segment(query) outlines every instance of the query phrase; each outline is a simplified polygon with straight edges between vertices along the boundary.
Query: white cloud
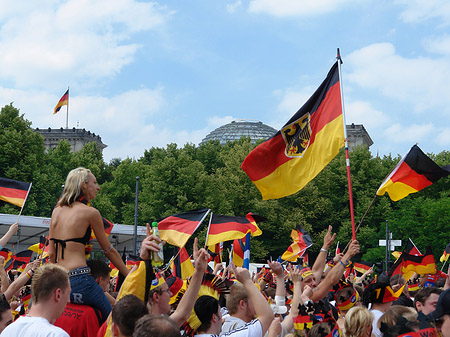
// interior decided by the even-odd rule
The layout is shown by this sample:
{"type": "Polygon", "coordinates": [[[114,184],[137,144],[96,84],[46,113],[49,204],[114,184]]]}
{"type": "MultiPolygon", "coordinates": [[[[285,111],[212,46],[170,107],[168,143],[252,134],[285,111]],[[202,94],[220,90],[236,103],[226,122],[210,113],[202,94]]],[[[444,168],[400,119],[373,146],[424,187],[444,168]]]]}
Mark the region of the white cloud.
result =
{"type": "Polygon", "coordinates": [[[238,9],[242,7],[242,3],[241,0],[238,0],[233,3],[228,3],[226,6],[226,10],[230,13],[235,13],[238,9]]]}
{"type": "Polygon", "coordinates": [[[367,89],[375,90],[390,98],[413,105],[415,112],[430,111],[442,111],[444,115],[448,115],[448,106],[447,97],[450,87],[447,74],[450,73],[450,60],[445,58],[435,59],[423,57],[413,58],[406,58],[397,54],[393,45],[388,43],[380,43],[367,46],[352,53],[346,57],[346,63],[349,67],[350,71],[346,78],[352,83],[367,89]]]}
{"type": "Polygon", "coordinates": [[[400,124],[398,123],[391,126],[384,131],[384,134],[388,141],[397,143],[402,144],[400,143],[410,144],[414,143],[428,140],[435,132],[435,128],[432,123],[424,124],[411,124],[413,125],[400,124]]]}
{"type": "Polygon", "coordinates": [[[354,102],[345,103],[346,122],[349,124],[353,123],[356,124],[363,124],[366,128],[374,128],[381,127],[389,123],[389,119],[383,112],[376,109],[369,102],[359,101],[352,101],[354,102]]]}
{"type": "Polygon", "coordinates": [[[440,21],[442,24],[447,25],[450,23],[450,3],[446,0],[396,0],[395,3],[404,7],[403,11],[400,15],[400,17],[404,22],[409,23],[413,23],[427,21],[440,21]]]}
{"type": "Polygon", "coordinates": [[[441,130],[440,131],[437,136],[437,143],[442,146],[446,147],[448,149],[450,146],[450,127],[449,129],[448,127],[441,130]]]}
{"type": "Polygon", "coordinates": [[[21,87],[36,86],[57,87],[62,78],[67,83],[86,83],[113,76],[133,60],[134,55],[140,46],[129,41],[130,34],[160,27],[171,13],[165,8],[153,3],[145,3],[132,0],[118,0],[114,1],[102,0],[93,1],[81,0],[70,0],[62,4],[50,1],[43,1],[30,9],[28,2],[11,5],[4,0],[1,10],[13,15],[0,17],[0,64],[0,78],[9,80],[21,87]]]}
{"type": "Polygon", "coordinates": [[[317,0],[311,1],[289,0],[250,0],[248,11],[251,13],[255,13],[260,14],[260,13],[272,15],[278,17],[301,17],[326,14],[342,9],[344,5],[359,2],[352,0],[317,0]]]}
{"type": "Polygon", "coordinates": [[[434,53],[446,56],[450,56],[450,35],[446,34],[441,36],[435,37],[430,37],[425,39],[423,43],[425,51],[426,50],[430,53],[434,53]]]}

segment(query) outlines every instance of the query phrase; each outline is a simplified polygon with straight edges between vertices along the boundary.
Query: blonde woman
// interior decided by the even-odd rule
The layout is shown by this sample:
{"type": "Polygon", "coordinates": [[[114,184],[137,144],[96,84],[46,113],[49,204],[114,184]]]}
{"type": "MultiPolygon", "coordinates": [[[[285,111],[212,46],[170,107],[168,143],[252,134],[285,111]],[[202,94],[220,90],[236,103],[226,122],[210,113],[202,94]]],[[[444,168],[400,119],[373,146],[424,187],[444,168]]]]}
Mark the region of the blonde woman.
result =
{"type": "Polygon", "coordinates": [[[85,255],[85,246],[89,241],[93,230],[97,240],[107,257],[119,270],[123,275],[127,275],[128,271],[120,256],[110,243],[104,230],[103,220],[98,210],[86,204],[95,198],[99,190],[96,178],[88,169],[80,167],[73,170],[68,174],[62,196],[52,214],[49,232],[50,241],[49,252],[51,262],[56,263],[68,270],[71,287],[70,302],[90,305],[99,309],[104,321],[112,308],[102,289],[94,280],[87,265],[85,255]]]}
{"type": "Polygon", "coordinates": [[[365,307],[357,306],[350,309],[346,314],[344,319],[345,333],[345,337],[370,337],[372,334],[372,325],[374,318],[373,314],[365,307]]]}

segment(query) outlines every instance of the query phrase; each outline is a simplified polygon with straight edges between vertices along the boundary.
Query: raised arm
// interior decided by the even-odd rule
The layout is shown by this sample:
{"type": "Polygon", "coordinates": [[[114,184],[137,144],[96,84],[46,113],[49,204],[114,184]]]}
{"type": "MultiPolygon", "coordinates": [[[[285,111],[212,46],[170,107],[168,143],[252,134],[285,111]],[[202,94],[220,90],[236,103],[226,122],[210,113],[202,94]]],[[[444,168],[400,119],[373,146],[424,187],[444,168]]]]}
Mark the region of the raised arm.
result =
{"type": "Polygon", "coordinates": [[[197,251],[196,243],[195,241],[194,246],[195,254],[193,255],[198,257],[195,261],[195,270],[193,275],[190,281],[187,289],[175,311],[169,318],[173,319],[176,323],[180,328],[189,317],[191,313],[198,295],[203,278],[204,273],[206,272],[208,261],[210,256],[207,251],[203,248],[197,251]]]}
{"type": "Polygon", "coordinates": [[[324,279],[313,291],[313,295],[309,298],[314,301],[317,301],[325,297],[334,284],[336,284],[342,276],[342,275],[349,260],[354,256],[359,253],[360,248],[357,240],[354,240],[350,245],[342,260],[334,266],[324,279]]]}
{"type": "Polygon", "coordinates": [[[1,293],[4,293],[7,289],[9,286],[9,282],[8,277],[5,270],[4,266],[4,262],[5,260],[3,256],[0,256],[0,268],[1,286],[1,293]]]}
{"type": "Polygon", "coordinates": [[[8,230],[5,234],[0,240],[0,249],[2,249],[8,242],[15,233],[17,233],[18,229],[18,223],[16,222],[10,226],[8,230]]]}
{"type": "Polygon", "coordinates": [[[246,289],[249,297],[252,301],[254,306],[256,315],[262,326],[263,336],[269,328],[273,320],[273,313],[268,303],[262,294],[253,282],[250,274],[248,270],[244,268],[232,266],[233,273],[234,273],[238,281],[242,283],[246,289]]]}
{"type": "Polygon", "coordinates": [[[326,263],[326,259],[328,254],[328,251],[331,246],[334,242],[336,235],[336,233],[332,234],[332,226],[329,226],[327,232],[324,237],[322,247],[318,255],[312,268],[312,271],[314,275],[316,283],[318,284],[321,280],[324,269],[326,263]]]}
{"type": "Polygon", "coordinates": [[[36,260],[27,264],[23,273],[13,282],[11,284],[8,288],[4,294],[5,297],[8,302],[12,297],[19,289],[25,285],[32,276],[34,272],[34,270],[38,268],[40,265],[40,260],[36,260]]]}

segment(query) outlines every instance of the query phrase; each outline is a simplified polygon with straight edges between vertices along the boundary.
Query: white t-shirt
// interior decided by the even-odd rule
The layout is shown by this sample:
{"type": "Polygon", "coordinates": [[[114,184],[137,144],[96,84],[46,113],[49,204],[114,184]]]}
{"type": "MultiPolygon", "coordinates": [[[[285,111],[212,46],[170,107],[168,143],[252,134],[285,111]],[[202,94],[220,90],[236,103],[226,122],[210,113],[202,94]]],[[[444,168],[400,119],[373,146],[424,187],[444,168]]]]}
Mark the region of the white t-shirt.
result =
{"type": "Polygon", "coordinates": [[[373,329],[372,332],[375,337],[382,337],[382,334],[379,328],[378,327],[377,323],[379,319],[384,313],[378,310],[373,309],[369,311],[373,312],[374,318],[372,325],[373,329]]]}
{"type": "Polygon", "coordinates": [[[14,322],[8,326],[4,329],[0,336],[3,337],[70,337],[64,330],[49,323],[48,320],[42,317],[35,317],[21,316],[14,322]]]}

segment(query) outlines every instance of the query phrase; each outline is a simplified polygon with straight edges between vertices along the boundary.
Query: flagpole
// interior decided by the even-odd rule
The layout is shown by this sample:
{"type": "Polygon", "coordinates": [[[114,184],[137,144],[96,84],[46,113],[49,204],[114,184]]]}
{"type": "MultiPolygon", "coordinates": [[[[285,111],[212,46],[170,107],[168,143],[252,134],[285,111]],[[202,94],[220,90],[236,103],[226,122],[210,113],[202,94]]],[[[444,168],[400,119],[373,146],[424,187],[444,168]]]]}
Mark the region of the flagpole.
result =
{"type": "Polygon", "coordinates": [[[67,101],[66,119],[66,129],[68,129],[68,120],[69,104],[69,85],[68,87],[68,91],[67,89],[68,94],[67,101]]]}
{"type": "Polygon", "coordinates": [[[211,212],[210,218],[208,226],[206,238],[205,243],[205,248],[207,248],[207,245],[209,233],[210,227],[212,220],[213,212],[211,212]]]}
{"type": "Polygon", "coordinates": [[[346,123],[344,103],[342,84],[341,75],[341,65],[343,62],[340,55],[340,51],[338,47],[337,52],[338,69],[339,77],[340,90],[342,109],[344,128],[345,147],[346,161],[347,173],[348,183],[349,197],[350,209],[352,229],[352,240],[356,240],[355,221],[354,216],[352,189],[350,171],[350,163],[348,145],[348,139],[346,127],[346,123]]]}

